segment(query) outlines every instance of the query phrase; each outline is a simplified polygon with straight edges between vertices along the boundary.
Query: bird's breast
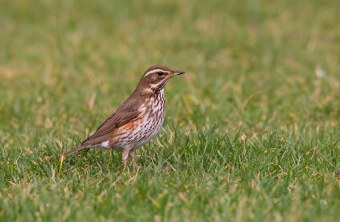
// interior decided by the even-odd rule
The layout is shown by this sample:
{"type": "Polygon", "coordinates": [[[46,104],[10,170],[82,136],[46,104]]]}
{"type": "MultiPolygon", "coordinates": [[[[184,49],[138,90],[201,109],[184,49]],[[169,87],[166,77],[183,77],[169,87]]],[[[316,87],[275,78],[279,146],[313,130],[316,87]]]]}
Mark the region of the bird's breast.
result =
{"type": "Polygon", "coordinates": [[[121,127],[116,135],[116,147],[132,146],[135,147],[141,146],[149,141],[158,133],[162,126],[165,116],[165,100],[163,90],[161,92],[154,96],[147,98],[143,104],[137,109],[140,113],[138,118],[128,123],[121,127]]]}

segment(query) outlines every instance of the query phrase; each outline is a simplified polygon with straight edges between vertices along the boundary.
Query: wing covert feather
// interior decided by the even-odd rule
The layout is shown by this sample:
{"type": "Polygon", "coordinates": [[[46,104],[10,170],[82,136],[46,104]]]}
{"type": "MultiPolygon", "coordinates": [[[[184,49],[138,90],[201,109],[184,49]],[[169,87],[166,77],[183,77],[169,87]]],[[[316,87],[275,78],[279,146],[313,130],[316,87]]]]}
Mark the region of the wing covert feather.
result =
{"type": "Polygon", "coordinates": [[[83,145],[87,144],[94,145],[96,144],[91,144],[92,141],[98,143],[97,138],[98,140],[101,136],[103,139],[99,139],[104,141],[108,139],[109,135],[115,130],[121,126],[139,117],[140,112],[138,110],[141,104],[140,100],[138,100],[132,97],[129,97],[122,105],[122,106],[117,109],[115,113],[114,113],[99,126],[95,133],[82,142],[82,146],[83,145]]]}

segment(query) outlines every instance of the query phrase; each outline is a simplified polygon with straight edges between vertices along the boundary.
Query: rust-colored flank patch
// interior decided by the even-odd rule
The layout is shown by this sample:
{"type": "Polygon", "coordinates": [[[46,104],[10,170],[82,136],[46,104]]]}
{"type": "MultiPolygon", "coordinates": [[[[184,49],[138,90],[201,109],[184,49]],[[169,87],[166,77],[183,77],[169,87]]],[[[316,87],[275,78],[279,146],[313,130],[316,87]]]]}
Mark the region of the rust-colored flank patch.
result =
{"type": "Polygon", "coordinates": [[[122,126],[122,128],[131,130],[131,129],[135,128],[135,126],[142,122],[142,118],[141,117],[136,119],[132,121],[131,121],[126,124],[122,126]]]}

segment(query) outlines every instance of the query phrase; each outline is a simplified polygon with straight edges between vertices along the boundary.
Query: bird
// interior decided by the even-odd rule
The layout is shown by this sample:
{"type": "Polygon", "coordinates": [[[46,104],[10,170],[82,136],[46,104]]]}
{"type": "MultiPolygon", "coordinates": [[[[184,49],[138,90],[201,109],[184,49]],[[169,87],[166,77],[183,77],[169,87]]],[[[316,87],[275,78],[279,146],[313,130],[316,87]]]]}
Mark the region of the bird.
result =
{"type": "Polygon", "coordinates": [[[101,124],[93,134],[86,139],[77,147],[61,155],[62,161],[67,156],[69,156],[80,151],[96,148],[113,149],[122,151],[122,161],[125,169],[128,163],[128,157],[132,158],[133,167],[139,169],[135,156],[135,149],[140,147],[147,143],[154,138],[161,128],[165,118],[166,108],[164,92],[164,88],[168,81],[172,77],[184,74],[184,71],[174,70],[162,65],[155,65],[150,67],[145,71],[133,93],[126,99],[118,109],[101,124]]]}

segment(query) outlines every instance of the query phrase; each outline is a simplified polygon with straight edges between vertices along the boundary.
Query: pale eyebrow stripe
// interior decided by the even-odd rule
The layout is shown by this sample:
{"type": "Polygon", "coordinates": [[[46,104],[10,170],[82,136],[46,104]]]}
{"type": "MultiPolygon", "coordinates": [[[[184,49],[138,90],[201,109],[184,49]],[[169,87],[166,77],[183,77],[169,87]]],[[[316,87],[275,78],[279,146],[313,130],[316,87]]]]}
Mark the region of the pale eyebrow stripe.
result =
{"type": "Polygon", "coordinates": [[[161,71],[164,72],[168,72],[166,70],[160,69],[155,69],[153,70],[152,70],[146,73],[144,76],[147,76],[153,73],[161,71]]]}

